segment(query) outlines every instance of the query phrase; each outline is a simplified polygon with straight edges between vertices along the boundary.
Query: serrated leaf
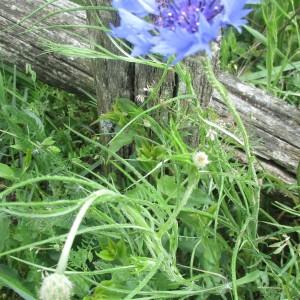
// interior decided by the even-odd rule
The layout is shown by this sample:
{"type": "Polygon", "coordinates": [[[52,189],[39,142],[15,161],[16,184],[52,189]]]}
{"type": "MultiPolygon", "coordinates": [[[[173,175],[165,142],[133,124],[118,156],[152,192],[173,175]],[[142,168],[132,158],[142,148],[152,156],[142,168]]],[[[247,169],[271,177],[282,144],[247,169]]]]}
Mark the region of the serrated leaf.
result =
{"type": "Polygon", "coordinates": [[[57,154],[61,152],[61,150],[56,146],[50,146],[49,145],[48,150],[54,154],[57,154]]]}
{"type": "Polygon", "coordinates": [[[115,259],[115,254],[110,251],[106,249],[101,251],[96,255],[105,261],[114,261],[115,259]]]}
{"type": "Polygon", "coordinates": [[[42,145],[45,146],[51,146],[55,144],[55,142],[52,137],[47,137],[47,138],[43,140],[42,145]]]}
{"type": "Polygon", "coordinates": [[[196,207],[198,208],[204,205],[208,205],[212,203],[212,201],[208,194],[204,191],[199,188],[196,188],[192,193],[188,202],[187,206],[190,207],[196,207]]]}

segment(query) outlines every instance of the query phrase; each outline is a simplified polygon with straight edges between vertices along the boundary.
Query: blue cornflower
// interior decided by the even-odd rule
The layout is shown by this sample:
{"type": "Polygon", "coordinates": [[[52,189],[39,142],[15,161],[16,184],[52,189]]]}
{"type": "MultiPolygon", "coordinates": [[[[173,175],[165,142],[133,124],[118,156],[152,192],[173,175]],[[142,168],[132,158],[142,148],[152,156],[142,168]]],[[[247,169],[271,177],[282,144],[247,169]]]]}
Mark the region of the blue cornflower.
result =
{"type": "Polygon", "coordinates": [[[200,52],[210,53],[210,43],[216,40],[222,28],[229,26],[233,26],[239,30],[246,22],[244,18],[251,10],[245,8],[245,5],[252,3],[258,3],[260,0],[151,0],[113,0],[112,5],[119,11],[120,19],[120,27],[112,27],[112,35],[116,37],[123,38],[130,42],[133,46],[132,56],[143,56],[149,54],[161,54],[165,59],[175,55],[175,63],[190,55],[200,52]]]}

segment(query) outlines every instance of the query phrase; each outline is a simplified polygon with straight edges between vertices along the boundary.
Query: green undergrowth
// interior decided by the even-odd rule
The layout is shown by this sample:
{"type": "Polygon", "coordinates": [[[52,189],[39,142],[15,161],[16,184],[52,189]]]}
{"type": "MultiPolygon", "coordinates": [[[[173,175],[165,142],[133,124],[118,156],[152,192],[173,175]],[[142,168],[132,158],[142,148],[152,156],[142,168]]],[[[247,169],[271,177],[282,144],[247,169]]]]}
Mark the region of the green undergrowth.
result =
{"type": "Polygon", "coordinates": [[[66,274],[74,284],[74,299],[96,300],[113,299],[296,299],[300,292],[299,253],[299,203],[296,186],[276,185],[279,189],[290,192],[292,200],[279,194],[271,196],[276,184],[265,174],[260,172],[258,180],[263,190],[258,220],[253,213],[259,187],[250,169],[237,161],[234,149],[239,146],[240,134],[233,125],[220,124],[213,111],[202,111],[194,102],[192,95],[183,95],[173,99],[162,99],[156,106],[149,108],[143,104],[138,105],[127,99],[117,99],[111,112],[100,118],[113,122],[115,132],[107,145],[103,144],[103,136],[99,135],[94,99],[78,98],[12,72],[1,72],[0,83],[0,182],[1,186],[0,199],[0,282],[3,299],[14,299],[11,290],[23,299],[36,299],[42,276],[54,271],[67,233],[80,207],[93,192],[106,188],[113,194],[99,198],[89,210],[77,234],[70,256],[66,274]],[[205,152],[211,162],[203,169],[197,169],[193,162],[193,154],[199,150],[205,152]],[[199,144],[194,147],[188,146],[189,133],[198,130],[199,144]],[[167,121],[157,122],[155,118],[168,113],[167,121]],[[187,102],[194,108],[190,114],[184,113],[187,102]]]}
{"type": "Polygon", "coordinates": [[[254,84],[262,88],[267,90],[274,95],[285,100],[290,103],[299,106],[300,102],[300,19],[300,0],[289,0],[285,1],[277,0],[264,0],[261,5],[257,6],[248,18],[250,22],[242,34],[238,34],[234,29],[229,29],[224,35],[221,50],[221,65],[222,69],[227,70],[237,75],[243,80],[254,84]]]}
{"type": "MultiPolygon", "coordinates": [[[[227,93],[209,76],[229,107],[235,122],[223,123],[212,110],[200,108],[192,89],[190,77],[180,65],[173,68],[186,86],[186,92],[180,91],[178,97],[157,99],[160,86],[150,87],[148,97],[135,103],[130,99],[116,99],[111,111],[99,118],[95,99],[75,96],[38,82],[35,73],[27,66],[27,76],[3,65],[0,73],[0,299],[38,299],[40,285],[43,277],[54,272],[70,228],[79,210],[91,197],[95,197],[77,233],[70,255],[65,273],[74,285],[74,299],[92,300],[151,299],[194,299],[198,300],[245,299],[295,300],[299,298],[300,290],[299,207],[299,185],[286,184],[262,171],[255,173],[256,164],[248,137],[236,112],[227,100],[227,93]],[[199,150],[208,156],[209,163],[199,168],[195,165],[194,156],[199,150]],[[99,123],[110,122],[112,129],[108,136],[99,133],[99,123]],[[250,163],[244,164],[238,160],[236,149],[246,151],[250,163]],[[103,190],[110,192],[102,196],[96,195],[103,190]],[[198,142],[192,142],[191,132],[198,142]]],[[[295,105],[299,105],[299,43],[298,0],[267,0],[251,14],[249,26],[242,36],[231,30],[225,33],[221,50],[221,67],[263,88],[295,105]]],[[[97,53],[87,49],[77,49],[62,45],[49,45],[51,50],[64,54],[85,57],[110,58],[155,66],[166,71],[166,65],[153,58],[147,59],[119,56],[99,48],[97,53]]],[[[128,46],[119,41],[115,44],[128,52],[128,46]]]]}

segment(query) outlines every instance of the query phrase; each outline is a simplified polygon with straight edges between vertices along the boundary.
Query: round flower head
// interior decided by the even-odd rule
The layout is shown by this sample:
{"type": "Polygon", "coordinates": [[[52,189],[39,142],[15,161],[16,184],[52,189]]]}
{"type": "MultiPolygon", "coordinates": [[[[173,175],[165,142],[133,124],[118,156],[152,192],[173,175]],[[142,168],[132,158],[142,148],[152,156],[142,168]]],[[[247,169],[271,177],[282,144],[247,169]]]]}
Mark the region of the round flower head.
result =
{"type": "Polygon", "coordinates": [[[246,22],[244,18],[251,11],[245,8],[245,4],[258,3],[258,0],[154,0],[113,0],[113,5],[119,12],[121,22],[119,27],[112,27],[112,35],[116,37],[123,38],[130,42],[133,46],[132,56],[152,54],[161,54],[165,59],[175,55],[175,63],[190,55],[194,54],[200,51],[210,54],[210,44],[217,39],[221,29],[229,26],[233,26],[239,30],[246,22]]]}
{"type": "Polygon", "coordinates": [[[204,152],[199,151],[197,152],[193,155],[193,161],[195,166],[200,169],[201,168],[202,168],[206,167],[209,163],[208,157],[206,153],[204,152]]]}
{"type": "Polygon", "coordinates": [[[70,300],[72,295],[72,284],[68,278],[65,275],[54,273],[44,278],[40,291],[40,299],[43,300],[70,300]]]}

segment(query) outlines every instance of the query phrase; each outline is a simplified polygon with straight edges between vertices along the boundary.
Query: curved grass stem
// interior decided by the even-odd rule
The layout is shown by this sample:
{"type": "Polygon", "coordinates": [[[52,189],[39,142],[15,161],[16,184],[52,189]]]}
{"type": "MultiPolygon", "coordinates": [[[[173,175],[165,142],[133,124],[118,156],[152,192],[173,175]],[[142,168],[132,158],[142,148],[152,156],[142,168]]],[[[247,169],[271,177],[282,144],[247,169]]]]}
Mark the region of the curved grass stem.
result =
{"type": "Polygon", "coordinates": [[[246,154],[249,168],[251,176],[255,184],[256,188],[252,198],[252,203],[250,203],[253,209],[253,223],[255,224],[253,232],[253,238],[255,238],[257,229],[257,222],[260,200],[260,187],[256,171],[255,164],[255,157],[252,153],[249,137],[247,131],[239,114],[229,96],[226,88],[219,81],[214,74],[213,67],[209,58],[206,57],[203,61],[203,65],[207,78],[212,86],[219,94],[221,98],[227,107],[233,118],[242,136],[244,150],[246,154]]]}
{"type": "MultiPolygon", "coordinates": [[[[246,154],[248,163],[249,171],[251,178],[254,183],[253,192],[249,197],[249,206],[251,209],[250,215],[247,216],[247,220],[243,225],[241,229],[241,233],[244,233],[249,227],[251,241],[255,246],[255,243],[257,232],[258,217],[260,204],[260,187],[259,182],[256,171],[255,164],[255,157],[252,152],[249,138],[247,131],[239,114],[234,104],[231,100],[227,90],[217,78],[214,72],[213,66],[210,58],[206,57],[203,60],[203,69],[212,88],[218,92],[222,100],[227,107],[229,112],[232,116],[242,136],[242,145],[246,154]]],[[[236,261],[239,248],[242,242],[243,236],[240,234],[236,243],[231,263],[232,279],[233,284],[232,284],[234,299],[237,300],[238,298],[237,286],[236,261]]],[[[190,82],[186,82],[186,85],[189,86],[190,82]]],[[[186,81],[186,75],[182,80],[186,81]]],[[[184,77],[179,72],[179,76],[184,77]]]]}
{"type": "Polygon", "coordinates": [[[106,195],[113,195],[115,194],[111,191],[106,189],[102,189],[91,194],[86,200],[80,209],[76,217],[68,234],[65,244],[61,253],[59,261],[56,269],[56,273],[60,274],[64,274],[64,273],[66,269],[69,257],[70,252],[76,235],[80,225],[81,224],[84,217],[90,207],[94,202],[96,200],[100,197],[106,195]]]}

